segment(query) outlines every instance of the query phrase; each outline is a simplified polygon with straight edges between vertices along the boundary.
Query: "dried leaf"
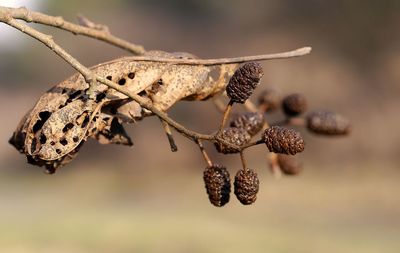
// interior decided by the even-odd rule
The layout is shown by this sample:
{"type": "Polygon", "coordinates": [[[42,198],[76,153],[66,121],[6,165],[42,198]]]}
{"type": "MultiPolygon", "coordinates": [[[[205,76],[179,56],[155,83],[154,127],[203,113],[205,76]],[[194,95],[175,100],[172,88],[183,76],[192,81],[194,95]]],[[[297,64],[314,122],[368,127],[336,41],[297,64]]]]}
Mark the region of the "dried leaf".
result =
{"type": "MultiPolygon", "coordinates": [[[[112,143],[132,145],[132,141],[123,128],[122,123],[133,123],[147,115],[151,114],[125,95],[100,83],[91,88],[89,97],[89,86],[82,75],[77,73],[43,94],[32,110],[23,118],[10,140],[11,144],[15,146],[20,152],[26,154],[30,163],[41,166],[46,166],[49,171],[53,171],[57,168],[71,161],[80,147],[88,137],[92,137],[105,144],[112,143]]],[[[203,100],[211,97],[223,91],[229,78],[233,73],[238,64],[232,64],[208,66],[169,63],[153,61],[136,61],[129,57],[125,57],[97,65],[91,68],[94,74],[104,77],[117,83],[131,92],[139,95],[146,99],[156,108],[162,111],[166,111],[179,100],[203,100]]],[[[176,59],[191,59],[196,57],[187,53],[168,53],[160,51],[150,51],[145,55],[176,59]]]]}

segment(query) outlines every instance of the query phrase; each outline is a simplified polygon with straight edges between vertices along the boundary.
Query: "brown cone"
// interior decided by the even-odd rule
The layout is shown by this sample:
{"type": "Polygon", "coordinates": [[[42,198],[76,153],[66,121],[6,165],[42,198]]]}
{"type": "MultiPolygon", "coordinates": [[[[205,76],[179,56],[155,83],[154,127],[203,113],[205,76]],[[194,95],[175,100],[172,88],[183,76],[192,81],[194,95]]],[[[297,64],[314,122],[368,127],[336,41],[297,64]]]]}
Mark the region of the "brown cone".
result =
{"type": "Polygon", "coordinates": [[[229,173],[225,167],[217,164],[207,167],[204,172],[203,177],[205,183],[205,187],[210,201],[214,206],[220,207],[224,205],[229,202],[231,187],[230,181],[230,177],[229,173]]]}
{"type": "Polygon", "coordinates": [[[257,174],[254,170],[248,168],[246,169],[242,169],[238,171],[235,177],[234,186],[234,192],[239,201],[244,205],[249,205],[255,202],[257,198],[256,194],[258,193],[259,189],[259,180],[257,174]]]}
{"type": "Polygon", "coordinates": [[[263,71],[260,63],[256,62],[247,62],[237,69],[231,78],[226,88],[227,94],[231,101],[237,103],[243,103],[249,98],[256,87],[260,81],[263,75],[263,71]]]}
{"type": "Polygon", "coordinates": [[[296,175],[298,174],[302,171],[302,167],[300,163],[297,158],[297,157],[290,155],[278,154],[277,160],[278,162],[278,164],[282,172],[287,175],[296,175]]]}
{"type": "Polygon", "coordinates": [[[305,96],[301,94],[296,93],[287,96],[283,99],[282,104],[283,109],[286,115],[291,116],[296,116],[306,111],[307,107],[307,102],[305,96]]]}
{"type": "MultiPolygon", "coordinates": [[[[251,137],[247,132],[245,129],[232,127],[229,127],[224,129],[219,133],[217,137],[239,147],[245,144],[250,141],[251,137]]],[[[234,153],[238,153],[240,151],[236,149],[219,142],[215,142],[215,146],[218,152],[226,154],[234,153]]]]}
{"type": "Polygon", "coordinates": [[[277,91],[273,89],[265,89],[260,95],[258,99],[258,103],[260,108],[262,108],[263,112],[267,112],[276,110],[277,109],[281,106],[282,100],[281,96],[278,91],[277,91]]]}
{"type": "Polygon", "coordinates": [[[315,111],[307,114],[307,128],[312,132],[317,134],[326,135],[346,135],[350,132],[351,128],[350,122],[342,116],[333,112],[325,111],[315,111]]]}
{"type": "Polygon", "coordinates": [[[264,117],[262,113],[256,112],[249,112],[243,114],[239,116],[230,123],[230,126],[233,127],[245,129],[248,133],[249,135],[253,136],[257,134],[262,128],[264,124],[264,117]]]}
{"type": "Polygon", "coordinates": [[[299,132],[295,131],[294,129],[290,129],[278,126],[273,126],[265,130],[263,137],[265,143],[270,152],[278,153],[295,155],[295,154],[303,151],[305,145],[304,141],[299,132]]]}

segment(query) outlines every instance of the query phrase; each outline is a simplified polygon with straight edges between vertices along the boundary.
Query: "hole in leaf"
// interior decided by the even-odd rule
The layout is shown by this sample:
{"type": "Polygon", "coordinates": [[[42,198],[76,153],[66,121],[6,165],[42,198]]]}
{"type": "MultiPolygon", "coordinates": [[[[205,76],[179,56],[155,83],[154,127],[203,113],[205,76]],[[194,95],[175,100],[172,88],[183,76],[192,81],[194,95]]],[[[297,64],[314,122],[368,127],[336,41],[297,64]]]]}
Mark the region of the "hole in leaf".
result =
{"type": "Polygon", "coordinates": [[[43,133],[40,135],[40,139],[39,139],[41,144],[45,144],[47,140],[47,138],[43,133]]]}
{"type": "Polygon", "coordinates": [[[93,134],[95,132],[97,131],[97,128],[95,127],[91,130],[93,134]]]}
{"type": "Polygon", "coordinates": [[[130,72],[128,75],[128,78],[133,79],[135,78],[135,73],[134,72],[130,72]]]}
{"type": "Polygon", "coordinates": [[[153,94],[155,94],[160,90],[160,86],[163,85],[163,81],[164,80],[160,79],[158,81],[152,84],[151,89],[149,92],[153,94]]]}
{"type": "Polygon", "coordinates": [[[60,140],[60,143],[64,146],[66,146],[68,143],[68,141],[64,138],[60,140]]]}
{"type": "Polygon", "coordinates": [[[143,97],[147,96],[147,92],[144,90],[138,93],[138,95],[142,97],[143,97]]]}
{"type": "Polygon", "coordinates": [[[62,151],[60,149],[56,149],[56,152],[57,154],[61,154],[62,151]]]}
{"type": "Polygon", "coordinates": [[[83,122],[82,123],[81,127],[84,128],[88,125],[89,121],[89,115],[86,115],[83,122]]]}
{"type": "Polygon", "coordinates": [[[32,139],[31,147],[31,151],[32,153],[35,152],[37,143],[37,139],[35,138],[32,139]]]}
{"type": "Polygon", "coordinates": [[[61,94],[65,94],[67,91],[68,90],[64,88],[64,90],[63,88],[61,94]]]}
{"type": "Polygon", "coordinates": [[[44,111],[39,113],[39,117],[40,119],[36,121],[36,122],[33,127],[33,129],[32,129],[34,133],[35,133],[41,129],[44,124],[51,115],[52,114],[48,111],[44,111]]]}
{"type": "Polygon", "coordinates": [[[42,120],[36,120],[38,121],[34,124],[33,128],[33,132],[35,133],[40,130],[44,123],[42,120]]]}
{"type": "Polygon", "coordinates": [[[50,145],[54,146],[56,144],[54,143],[56,142],[52,141],[51,140],[50,145]]]}
{"type": "Polygon", "coordinates": [[[45,121],[50,117],[51,113],[48,111],[43,111],[39,113],[39,118],[40,116],[41,120],[45,121]]]}
{"type": "Polygon", "coordinates": [[[73,128],[74,124],[72,123],[67,123],[62,130],[63,132],[64,133],[73,128]]]}
{"type": "Polygon", "coordinates": [[[102,100],[106,97],[106,94],[102,92],[96,95],[96,102],[100,102],[102,100]]]}
{"type": "Polygon", "coordinates": [[[69,95],[69,99],[73,100],[74,99],[80,95],[81,95],[81,90],[77,90],[79,91],[76,91],[73,93],[69,95]]]}
{"type": "Polygon", "coordinates": [[[105,78],[111,81],[112,79],[112,75],[111,77],[110,75],[105,78]]]}
{"type": "Polygon", "coordinates": [[[124,85],[126,83],[126,79],[125,78],[121,78],[118,82],[119,85],[124,85]]]}
{"type": "Polygon", "coordinates": [[[75,143],[79,141],[79,137],[75,136],[74,135],[73,140],[75,143]]]}

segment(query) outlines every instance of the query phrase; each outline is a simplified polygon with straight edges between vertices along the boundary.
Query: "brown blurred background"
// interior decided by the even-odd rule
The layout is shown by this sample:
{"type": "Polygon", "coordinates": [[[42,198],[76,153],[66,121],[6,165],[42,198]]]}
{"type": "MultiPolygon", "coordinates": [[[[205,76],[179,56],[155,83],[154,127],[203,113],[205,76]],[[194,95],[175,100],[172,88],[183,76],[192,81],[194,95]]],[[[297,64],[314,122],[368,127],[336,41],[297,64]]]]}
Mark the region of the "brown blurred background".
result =
{"type": "MultiPolygon", "coordinates": [[[[223,1],[201,0],[148,0],[99,2],[95,1],[6,1],[2,4],[26,5],[33,9],[74,21],[77,14],[83,14],[98,23],[107,24],[114,34],[150,49],[190,52],[204,58],[226,57],[285,51],[304,46],[313,46],[313,52],[309,56],[287,60],[264,62],[265,76],[260,90],[269,86],[279,89],[282,93],[301,92],[307,96],[311,108],[331,109],[347,116],[353,123],[353,133],[348,138],[323,138],[304,133],[307,143],[306,151],[301,155],[306,170],[298,177],[275,180],[266,168],[265,147],[257,147],[249,152],[249,165],[259,173],[261,186],[257,202],[251,206],[241,206],[233,195],[227,207],[216,208],[209,204],[202,181],[203,162],[196,146],[176,134],[179,152],[171,153],[157,118],[149,118],[128,128],[135,143],[135,147],[102,146],[94,142],[86,144],[77,159],[52,176],[44,175],[39,168],[26,164],[25,159],[7,141],[22,116],[48,88],[70,76],[75,71],[41,44],[0,23],[0,116],[2,120],[0,139],[0,252],[340,252],[400,252],[400,185],[400,136],[398,132],[400,100],[400,2],[395,0],[379,1],[351,1],[239,0],[223,1]]],[[[34,24],[43,31],[53,34],[56,40],[83,63],[90,66],[128,53],[101,42],[34,24]]],[[[215,130],[220,116],[209,102],[181,102],[171,110],[170,115],[190,128],[204,132],[215,130]]],[[[232,175],[241,166],[237,156],[222,156],[211,151],[213,146],[207,146],[214,160],[227,165],[232,175]]]]}

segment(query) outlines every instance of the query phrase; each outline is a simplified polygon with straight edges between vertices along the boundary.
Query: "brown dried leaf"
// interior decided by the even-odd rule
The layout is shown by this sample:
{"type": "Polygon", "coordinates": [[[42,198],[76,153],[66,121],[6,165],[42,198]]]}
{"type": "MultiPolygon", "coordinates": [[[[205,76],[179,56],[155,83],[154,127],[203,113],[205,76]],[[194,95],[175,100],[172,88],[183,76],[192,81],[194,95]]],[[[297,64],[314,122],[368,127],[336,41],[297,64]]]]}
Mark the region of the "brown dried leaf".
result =
{"type": "MultiPolygon", "coordinates": [[[[13,135],[10,141],[21,153],[25,153],[31,163],[49,168],[54,170],[58,167],[70,161],[78,151],[78,145],[82,144],[89,137],[93,137],[103,143],[118,143],[126,145],[132,145],[132,141],[125,131],[121,123],[132,123],[152,113],[142,109],[140,105],[123,94],[103,84],[98,83],[90,89],[92,93],[88,95],[89,87],[82,75],[77,73],[49,90],[42,96],[33,108],[22,120],[13,135]]],[[[133,93],[138,94],[149,101],[156,108],[162,111],[166,111],[179,100],[203,100],[222,92],[229,78],[233,73],[238,64],[232,64],[208,66],[169,63],[152,61],[137,61],[127,57],[96,65],[91,68],[94,74],[104,77],[117,83],[133,93]]],[[[190,59],[196,57],[187,53],[168,53],[160,51],[150,51],[145,55],[175,59],[190,59]]]]}

